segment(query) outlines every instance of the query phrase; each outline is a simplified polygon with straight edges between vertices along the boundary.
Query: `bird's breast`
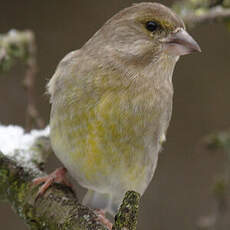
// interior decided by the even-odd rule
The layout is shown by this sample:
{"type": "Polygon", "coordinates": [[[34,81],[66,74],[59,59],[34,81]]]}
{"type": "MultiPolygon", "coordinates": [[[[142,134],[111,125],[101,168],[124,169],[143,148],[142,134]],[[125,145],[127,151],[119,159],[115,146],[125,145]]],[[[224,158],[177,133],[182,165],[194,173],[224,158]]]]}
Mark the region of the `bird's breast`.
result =
{"type": "Polygon", "coordinates": [[[156,166],[157,157],[160,146],[161,137],[165,134],[171,114],[171,96],[164,90],[154,88],[149,86],[148,90],[143,87],[143,90],[135,91],[130,85],[130,88],[111,90],[104,91],[100,98],[92,97],[87,95],[81,100],[74,102],[70,105],[62,103],[57,103],[53,105],[51,123],[51,140],[56,154],[61,160],[75,178],[85,187],[105,185],[109,187],[114,186],[119,182],[117,186],[123,189],[133,189],[142,193],[151,179],[156,166]],[[124,178],[121,181],[116,179],[118,177],[124,178]]]}

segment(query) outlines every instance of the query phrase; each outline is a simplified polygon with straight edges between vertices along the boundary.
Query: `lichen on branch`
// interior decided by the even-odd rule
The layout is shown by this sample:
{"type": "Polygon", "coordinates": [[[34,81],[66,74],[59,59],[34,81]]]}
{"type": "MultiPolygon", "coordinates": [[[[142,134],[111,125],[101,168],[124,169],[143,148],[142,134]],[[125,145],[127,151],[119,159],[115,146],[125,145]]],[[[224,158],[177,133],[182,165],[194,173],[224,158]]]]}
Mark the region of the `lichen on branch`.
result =
{"type": "MultiPolygon", "coordinates": [[[[69,188],[60,184],[55,184],[48,189],[43,196],[37,198],[37,194],[39,186],[34,186],[31,181],[38,176],[44,176],[45,174],[42,170],[51,151],[48,135],[48,129],[43,131],[33,131],[30,133],[24,133],[22,128],[9,126],[11,127],[0,126],[0,141],[4,134],[8,136],[9,142],[5,137],[4,141],[0,142],[0,151],[4,150],[7,154],[0,153],[0,201],[7,201],[31,229],[70,230],[76,229],[83,230],[106,230],[107,228],[101,224],[97,216],[94,211],[82,205],[78,200],[75,193],[69,188]],[[10,140],[14,149],[13,150],[9,144],[10,140]],[[24,142],[25,147],[22,146],[24,142]],[[21,142],[18,142],[19,138],[21,142]]],[[[118,230],[124,229],[131,230],[135,230],[137,219],[137,210],[139,205],[140,195],[134,191],[130,191],[125,196],[124,201],[117,215],[113,229],[118,230]]]]}

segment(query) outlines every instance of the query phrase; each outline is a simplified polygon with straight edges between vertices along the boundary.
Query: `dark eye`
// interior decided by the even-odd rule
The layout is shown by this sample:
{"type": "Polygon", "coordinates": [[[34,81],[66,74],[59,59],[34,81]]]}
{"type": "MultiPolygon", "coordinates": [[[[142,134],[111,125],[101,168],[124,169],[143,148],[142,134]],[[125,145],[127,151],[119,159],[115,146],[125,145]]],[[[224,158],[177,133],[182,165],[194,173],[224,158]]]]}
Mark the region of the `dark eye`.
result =
{"type": "Polygon", "coordinates": [[[151,32],[155,31],[158,27],[158,24],[156,22],[152,21],[148,21],[146,24],[146,29],[150,31],[151,32]]]}

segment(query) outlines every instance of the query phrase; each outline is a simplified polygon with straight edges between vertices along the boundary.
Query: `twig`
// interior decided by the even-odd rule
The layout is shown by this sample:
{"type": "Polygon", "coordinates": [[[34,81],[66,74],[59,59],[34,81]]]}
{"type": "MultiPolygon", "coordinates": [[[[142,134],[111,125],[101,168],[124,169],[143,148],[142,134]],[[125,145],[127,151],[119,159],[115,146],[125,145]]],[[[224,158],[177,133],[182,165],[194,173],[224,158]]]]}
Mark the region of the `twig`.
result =
{"type": "Polygon", "coordinates": [[[26,64],[27,68],[24,80],[24,85],[27,92],[27,98],[28,102],[26,112],[26,131],[30,131],[33,127],[36,128],[44,128],[45,124],[43,120],[40,116],[36,107],[35,98],[35,88],[34,90],[35,83],[35,79],[37,70],[36,55],[36,49],[34,36],[33,32],[29,31],[24,31],[22,32],[14,30],[12,30],[7,33],[8,34],[0,35],[0,72],[5,72],[10,70],[18,60],[19,60],[26,64]]]}
{"type": "Polygon", "coordinates": [[[227,1],[221,0],[186,0],[182,1],[178,1],[174,3],[172,7],[174,11],[176,11],[184,21],[185,23],[190,29],[195,27],[199,25],[217,22],[224,22],[228,19],[230,19],[230,5],[227,1]]]}
{"type": "Polygon", "coordinates": [[[115,223],[113,227],[113,230],[120,230],[124,229],[131,230],[135,230],[136,228],[137,222],[137,218],[140,200],[140,194],[139,194],[134,191],[128,191],[125,196],[122,204],[116,216],[115,217],[115,223]]]}
{"type": "Polygon", "coordinates": [[[186,25],[191,28],[199,25],[217,22],[222,22],[226,20],[226,19],[230,19],[230,9],[226,9],[220,6],[218,6],[216,7],[211,9],[203,12],[198,13],[194,12],[189,13],[183,17],[183,19],[186,25]]]}
{"type": "Polygon", "coordinates": [[[36,107],[35,98],[35,79],[37,71],[36,52],[36,47],[35,42],[34,35],[31,31],[30,34],[30,41],[28,44],[28,50],[29,56],[27,60],[27,68],[24,80],[24,86],[27,92],[27,97],[28,103],[27,101],[26,118],[26,130],[27,132],[31,130],[32,129],[34,124],[35,124],[35,128],[44,128],[45,124],[43,120],[40,116],[36,107]]]}

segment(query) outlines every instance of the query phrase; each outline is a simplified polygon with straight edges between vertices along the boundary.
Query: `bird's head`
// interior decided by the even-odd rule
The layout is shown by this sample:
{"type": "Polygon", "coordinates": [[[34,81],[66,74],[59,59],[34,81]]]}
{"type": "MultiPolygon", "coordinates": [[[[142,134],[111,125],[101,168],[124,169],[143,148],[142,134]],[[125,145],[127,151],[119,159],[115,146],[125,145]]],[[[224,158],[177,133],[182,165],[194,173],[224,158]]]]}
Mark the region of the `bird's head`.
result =
{"type": "Polygon", "coordinates": [[[198,51],[200,51],[200,48],[196,41],[186,32],[183,21],[170,9],[158,3],[141,3],[133,5],[119,12],[115,15],[95,34],[93,44],[96,40],[98,47],[105,47],[110,52],[110,56],[113,54],[128,59],[144,62],[148,60],[152,60],[157,59],[161,56],[168,56],[178,58],[176,57],[198,51]]]}

